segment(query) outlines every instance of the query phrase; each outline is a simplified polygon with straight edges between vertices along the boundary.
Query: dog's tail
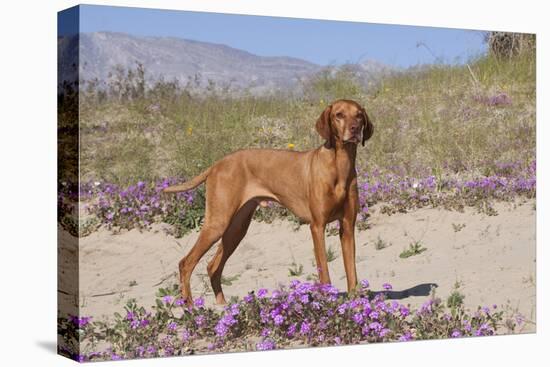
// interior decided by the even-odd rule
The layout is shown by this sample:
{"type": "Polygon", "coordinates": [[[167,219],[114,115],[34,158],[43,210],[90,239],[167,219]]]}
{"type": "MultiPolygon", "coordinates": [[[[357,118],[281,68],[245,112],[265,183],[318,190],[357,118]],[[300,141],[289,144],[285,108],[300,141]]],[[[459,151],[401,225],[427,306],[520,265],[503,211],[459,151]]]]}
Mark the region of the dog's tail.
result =
{"type": "Polygon", "coordinates": [[[206,170],[200,174],[189,181],[182,184],[171,186],[163,189],[163,193],[174,193],[186,191],[190,190],[196,187],[202,183],[206,180],[211,171],[211,167],[206,170]]]}

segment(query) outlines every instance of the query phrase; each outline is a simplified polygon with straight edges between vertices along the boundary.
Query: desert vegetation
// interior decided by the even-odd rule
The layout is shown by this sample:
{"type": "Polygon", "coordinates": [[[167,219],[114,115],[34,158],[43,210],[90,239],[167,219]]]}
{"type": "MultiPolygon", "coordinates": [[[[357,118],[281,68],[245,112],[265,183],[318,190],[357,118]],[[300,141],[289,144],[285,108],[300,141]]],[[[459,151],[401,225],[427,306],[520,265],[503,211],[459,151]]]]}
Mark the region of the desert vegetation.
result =
{"type": "MultiPolygon", "coordinates": [[[[114,69],[105,85],[94,79],[79,85],[66,85],[59,98],[60,140],[60,169],[73,174],[79,162],[80,182],[74,174],[60,175],[58,197],[60,226],[75,236],[86,236],[103,226],[116,233],[134,229],[146,230],[156,223],[168,223],[171,234],[178,238],[199,227],[204,215],[204,192],[202,188],[171,196],[161,195],[162,188],[191,178],[225,155],[239,149],[264,147],[300,150],[312,149],[323,143],[313,128],[316,118],[331,101],[340,98],[353,99],[364,105],[375,126],[375,134],[365,147],[358,146],[357,163],[360,201],[359,230],[368,228],[372,211],[389,215],[430,207],[461,211],[470,206],[487,215],[499,215],[493,205],[497,200],[519,204],[536,197],[536,126],[535,51],[533,38],[489,35],[489,53],[471,60],[466,65],[429,65],[390,75],[371,85],[360,83],[348,69],[321,73],[302,83],[302,93],[255,95],[246,91],[236,94],[223,86],[205,83],[197,76],[184,83],[174,80],[161,80],[147,86],[146,71],[139,63],[133,70],[114,69]],[[80,134],[80,162],[75,158],[76,134],[80,134]]],[[[109,323],[80,315],[59,315],[60,352],[81,361],[177,355],[237,350],[261,350],[310,345],[314,346],[486,335],[521,331],[522,317],[506,314],[492,306],[472,311],[464,309],[458,287],[445,302],[434,296],[419,310],[386,298],[389,283],[382,292],[372,292],[365,280],[353,295],[344,295],[331,286],[293,281],[289,286],[269,291],[262,288],[241,299],[234,299],[222,310],[205,307],[200,297],[193,306],[178,298],[177,286],[159,290],[155,308],[146,309],[130,299],[125,314],[115,314],[109,323]]],[[[301,222],[283,207],[273,204],[257,210],[254,220],[270,222],[276,219],[291,220],[298,228],[301,222]]],[[[412,261],[430,248],[418,240],[403,249],[400,261],[412,261]]],[[[288,269],[289,276],[301,276],[304,266],[295,260],[288,269]]],[[[372,243],[378,251],[393,245],[380,238],[372,243]]],[[[467,230],[465,223],[452,225],[455,234],[467,230]]],[[[329,235],[338,229],[329,227],[329,235]]]]}
{"type": "MultiPolygon", "coordinates": [[[[482,212],[492,213],[491,201],[534,197],[536,184],[535,131],[535,56],[533,46],[516,46],[521,42],[515,39],[513,57],[502,57],[503,51],[494,51],[460,66],[432,65],[388,76],[375,85],[367,86],[356,81],[351,70],[341,69],[333,73],[321,72],[304,83],[301,95],[277,93],[259,96],[244,92],[237,95],[211,83],[205,90],[197,78],[182,82],[161,80],[147,88],[145,80],[146,71],[139,63],[134,70],[115,69],[104,87],[97,81],[86,81],[81,86],[78,100],[80,123],[80,190],[84,198],[85,215],[76,220],[75,194],[79,189],[71,176],[60,183],[60,221],[74,233],[87,234],[99,225],[125,229],[143,227],[154,221],[163,221],[175,225],[174,233],[181,235],[200,224],[204,202],[202,188],[185,195],[185,200],[161,197],[158,192],[162,187],[194,176],[225,155],[239,149],[264,147],[303,150],[315,148],[322,143],[313,126],[317,117],[332,100],[340,98],[354,99],[365,106],[375,125],[375,134],[365,148],[359,148],[358,159],[362,220],[367,219],[372,206],[379,204],[379,209],[389,214],[426,206],[439,206],[460,211],[465,206],[475,206],[482,212]]],[[[60,96],[60,136],[70,140],[76,131],[69,122],[77,116],[74,106],[75,90],[69,88],[64,99],[60,96]]],[[[286,209],[273,206],[257,211],[256,219],[269,221],[279,217],[296,220],[286,209]]],[[[62,167],[75,162],[69,145],[60,161],[62,167]]],[[[488,38],[494,50],[499,39],[496,34],[488,38]]]]}
{"type": "Polygon", "coordinates": [[[353,296],[345,296],[332,286],[294,280],[290,284],[271,291],[263,288],[240,299],[235,299],[220,311],[205,307],[203,298],[196,299],[193,304],[188,304],[178,296],[178,288],[160,289],[157,295],[156,305],[149,311],[132,300],[127,301],[124,314],[116,314],[114,321],[110,324],[87,317],[70,316],[59,320],[59,334],[64,339],[60,349],[63,354],[82,362],[88,361],[159,357],[239,350],[243,351],[279,349],[305,346],[322,346],[411,340],[493,335],[518,331],[523,327],[524,321],[520,318],[507,315],[495,305],[480,307],[474,312],[468,312],[462,305],[460,294],[456,291],[447,301],[447,307],[440,298],[433,296],[417,310],[397,301],[387,300],[385,294],[393,289],[389,283],[384,284],[384,292],[370,292],[368,280],[363,280],[353,296]],[[98,350],[99,345],[109,345],[104,350],[98,350]]]}

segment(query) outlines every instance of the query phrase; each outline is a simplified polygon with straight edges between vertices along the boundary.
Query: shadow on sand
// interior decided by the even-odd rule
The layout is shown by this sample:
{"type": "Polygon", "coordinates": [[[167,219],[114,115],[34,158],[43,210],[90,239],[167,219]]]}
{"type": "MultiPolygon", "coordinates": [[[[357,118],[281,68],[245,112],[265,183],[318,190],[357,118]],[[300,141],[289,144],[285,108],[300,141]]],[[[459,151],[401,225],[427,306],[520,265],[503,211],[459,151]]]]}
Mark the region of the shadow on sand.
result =
{"type": "Polygon", "coordinates": [[[429,296],[433,288],[437,288],[439,286],[434,283],[423,283],[407,289],[399,291],[392,290],[374,291],[372,292],[375,297],[378,294],[384,294],[386,299],[399,300],[413,296],[429,296]]]}
{"type": "MultiPolygon", "coordinates": [[[[386,299],[399,300],[407,298],[413,296],[429,296],[433,288],[437,288],[439,286],[435,283],[423,283],[401,291],[389,290],[372,291],[370,293],[373,297],[379,294],[384,294],[386,299]]],[[[340,292],[340,295],[346,296],[348,292],[340,292]]]]}

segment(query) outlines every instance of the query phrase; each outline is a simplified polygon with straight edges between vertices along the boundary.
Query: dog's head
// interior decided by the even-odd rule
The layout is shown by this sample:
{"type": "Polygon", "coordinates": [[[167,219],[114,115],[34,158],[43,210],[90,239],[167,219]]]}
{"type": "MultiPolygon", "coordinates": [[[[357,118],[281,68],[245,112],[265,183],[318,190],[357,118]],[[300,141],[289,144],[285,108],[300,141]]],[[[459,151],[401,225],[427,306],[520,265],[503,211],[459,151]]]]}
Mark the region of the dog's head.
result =
{"type": "Polygon", "coordinates": [[[357,144],[362,141],[362,146],[372,136],[374,128],[364,108],[355,101],[341,99],[334,102],[323,111],[316,123],[316,131],[326,140],[328,145],[332,146],[337,139],[344,144],[357,144]]]}

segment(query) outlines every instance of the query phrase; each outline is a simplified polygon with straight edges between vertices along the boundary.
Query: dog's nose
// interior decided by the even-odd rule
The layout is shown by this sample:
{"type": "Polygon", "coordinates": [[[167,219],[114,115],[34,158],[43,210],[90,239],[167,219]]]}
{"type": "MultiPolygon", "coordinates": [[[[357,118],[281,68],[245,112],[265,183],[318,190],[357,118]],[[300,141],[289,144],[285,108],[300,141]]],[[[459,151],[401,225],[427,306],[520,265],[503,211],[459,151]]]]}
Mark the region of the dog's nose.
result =
{"type": "Polygon", "coordinates": [[[350,126],[350,130],[353,134],[354,133],[358,130],[358,125],[354,124],[350,126]]]}

